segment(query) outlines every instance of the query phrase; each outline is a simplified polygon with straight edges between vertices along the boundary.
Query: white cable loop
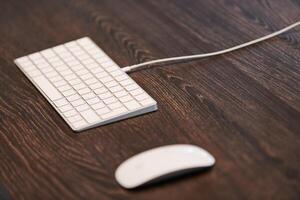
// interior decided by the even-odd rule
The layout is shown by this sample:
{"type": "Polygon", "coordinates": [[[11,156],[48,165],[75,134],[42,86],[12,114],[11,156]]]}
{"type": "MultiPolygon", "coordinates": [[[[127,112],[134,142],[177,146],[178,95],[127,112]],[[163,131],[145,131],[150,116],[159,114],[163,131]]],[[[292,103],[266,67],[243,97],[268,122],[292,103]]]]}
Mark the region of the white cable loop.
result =
{"type": "Polygon", "coordinates": [[[160,59],[155,60],[142,63],[122,68],[123,71],[125,72],[129,72],[136,69],[144,66],[149,65],[165,62],[175,61],[191,59],[202,58],[214,56],[223,54],[231,52],[248,46],[261,42],[279,35],[292,29],[299,25],[300,25],[300,21],[297,22],[292,24],[291,25],[284,28],[271,34],[265,36],[248,42],[240,45],[229,48],[224,50],[208,53],[194,55],[186,56],[175,57],[160,59]]]}

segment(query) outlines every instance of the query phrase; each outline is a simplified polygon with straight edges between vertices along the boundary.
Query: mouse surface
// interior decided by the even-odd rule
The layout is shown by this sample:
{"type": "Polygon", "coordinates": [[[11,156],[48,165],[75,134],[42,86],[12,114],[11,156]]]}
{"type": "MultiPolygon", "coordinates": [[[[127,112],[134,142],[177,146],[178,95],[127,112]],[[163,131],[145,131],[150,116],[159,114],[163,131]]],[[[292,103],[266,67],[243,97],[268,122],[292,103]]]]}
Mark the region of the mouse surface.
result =
{"type": "Polygon", "coordinates": [[[199,147],[192,145],[182,144],[177,145],[171,145],[155,148],[138,154],[128,159],[121,164],[117,169],[115,173],[115,177],[118,183],[123,187],[129,189],[135,188],[144,185],[148,183],[152,183],[156,181],[160,181],[166,178],[174,177],[183,173],[190,172],[201,169],[213,166],[215,162],[214,157],[205,150],[199,147]]]}

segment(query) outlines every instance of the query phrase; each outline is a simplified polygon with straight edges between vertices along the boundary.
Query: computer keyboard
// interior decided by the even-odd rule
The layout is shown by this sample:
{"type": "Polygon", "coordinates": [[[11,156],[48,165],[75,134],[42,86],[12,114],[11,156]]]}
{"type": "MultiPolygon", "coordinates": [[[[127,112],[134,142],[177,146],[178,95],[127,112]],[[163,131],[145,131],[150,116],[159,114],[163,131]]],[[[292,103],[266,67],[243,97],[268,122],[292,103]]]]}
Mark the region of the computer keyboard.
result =
{"type": "Polygon", "coordinates": [[[85,37],[80,39],[70,42],[16,59],[15,62],[17,65],[62,117],[74,131],[79,131],[98,126],[157,110],[157,102],[152,98],[132,79],[108,56],[88,37],[85,37]]]}

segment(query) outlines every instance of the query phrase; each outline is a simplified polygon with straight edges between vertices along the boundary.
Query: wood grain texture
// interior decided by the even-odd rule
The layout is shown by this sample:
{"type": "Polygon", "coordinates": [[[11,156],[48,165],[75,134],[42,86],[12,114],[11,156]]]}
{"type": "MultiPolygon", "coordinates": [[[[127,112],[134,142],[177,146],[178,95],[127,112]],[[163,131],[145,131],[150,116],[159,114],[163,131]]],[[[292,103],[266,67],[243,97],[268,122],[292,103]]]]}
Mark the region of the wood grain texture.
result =
{"type": "Polygon", "coordinates": [[[179,199],[300,199],[300,28],[296,29],[278,37],[252,47],[218,57],[182,63],[170,64],[132,73],[131,76],[158,102],[159,110],[153,113],[75,134],[59,116],[13,63],[14,58],[88,35],[119,64],[123,66],[162,57],[193,54],[218,50],[250,40],[277,30],[300,19],[300,0],[254,0],[250,1],[228,0],[162,0],[158,1],[118,0],[22,0],[1,1],[0,17],[0,188],[3,199],[126,199],[179,199]],[[128,191],[120,188],[114,179],[114,171],[121,162],[139,152],[155,147],[175,143],[186,143],[198,145],[206,149],[216,157],[217,163],[213,170],[137,191],[128,191]]]}

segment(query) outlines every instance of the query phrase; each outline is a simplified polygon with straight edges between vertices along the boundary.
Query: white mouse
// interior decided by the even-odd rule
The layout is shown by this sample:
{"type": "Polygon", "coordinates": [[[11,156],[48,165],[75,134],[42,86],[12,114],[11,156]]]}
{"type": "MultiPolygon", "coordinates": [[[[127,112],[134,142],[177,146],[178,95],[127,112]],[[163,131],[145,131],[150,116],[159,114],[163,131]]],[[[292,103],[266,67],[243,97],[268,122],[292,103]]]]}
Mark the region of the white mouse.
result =
{"type": "Polygon", "coordinates": [[[167,178],[173,177],[180,174],[213,166],[215,162],[215,160],[213,156],[205,150],[199,147],[192,145],[182,144],[177,145],[171,145],[155,148],[138,154],[128,159],[121,164],[117,169],[115,173],[115,177],[118,183],[123,187],[128,189],[132,189],[143,185],[167,178]]]}

